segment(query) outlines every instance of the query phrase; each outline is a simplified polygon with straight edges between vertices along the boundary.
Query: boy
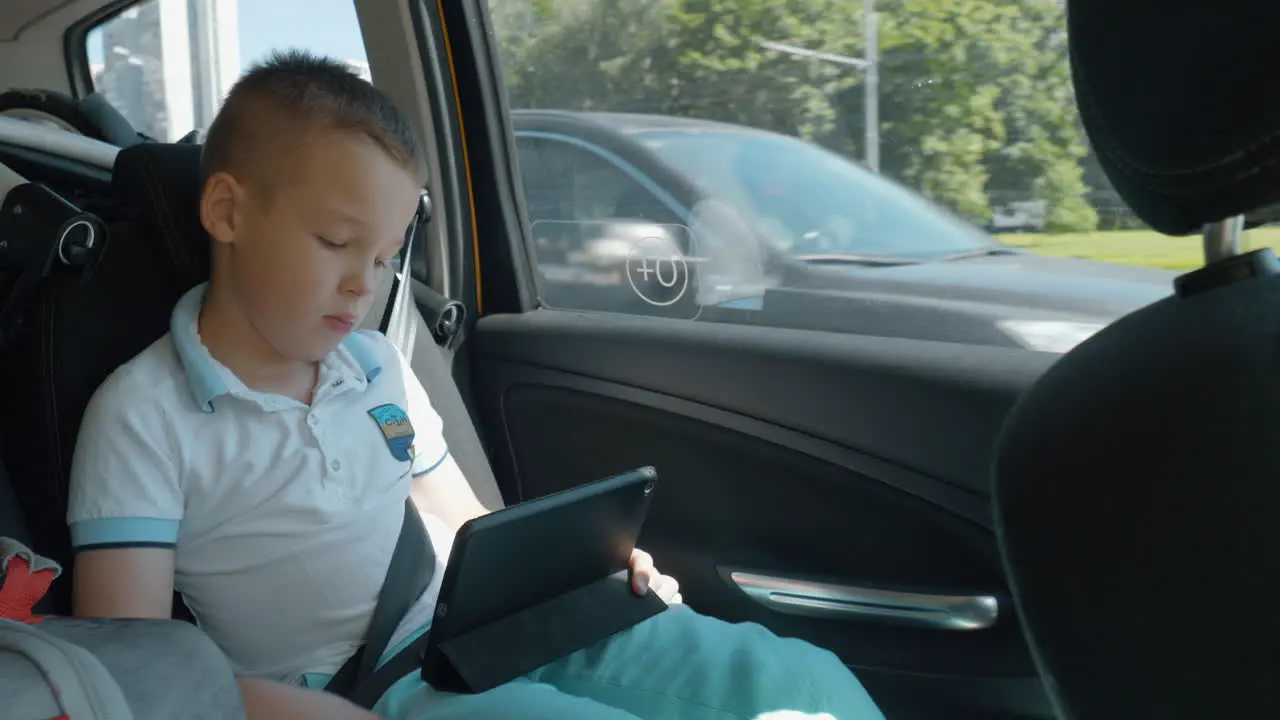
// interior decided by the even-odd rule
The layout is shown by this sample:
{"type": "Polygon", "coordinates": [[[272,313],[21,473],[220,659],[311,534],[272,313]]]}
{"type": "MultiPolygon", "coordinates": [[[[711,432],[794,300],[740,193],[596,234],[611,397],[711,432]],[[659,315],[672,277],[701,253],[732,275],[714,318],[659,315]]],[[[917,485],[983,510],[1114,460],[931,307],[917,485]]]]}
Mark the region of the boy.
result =
{"type": "MultiPolygon", "coordinates": [[[[397,255],[418,202],[422,159],[410,126],[388,99],[337,62],[289,52],[252,69],[234,86],[208,133],[202,156],[201,222],[214,241],[213,278],[185,295],[173,310],[171,331],[104,381],[86,411],[73,463],[69,518],[77,554],[74,573],[75,613],[84,616],[169,617],[175,587],[236,669],[249,718],[366,718],[370,715],[334,695],[316,691],[362,642],[402,521],[404,499],[412,495],[436,548],[437,568],[432,584],[402,621],[386,658],[428,626],[453,534],[462,523],[485,512],[444,445],[439,417],[399,352],[379,333],[354,332],[390,259],[397,255]],[[407,452],[378,424],[389,412],[413,426],[407,452]]],[[[434,691],[412,673],[392,688],[374,709],[383,716],[409,718],[749,718],[768,711],[828,712],[844,720],[882,717],[859,683],[833,655],[794,640],[779,639],[758,626],[725,624],[677,606],[625,632],[484,694],[456,695],[434,691]]],[[[638,551],[633,558],[634,575],[670,602],[679,602],[677,586],[638,551]]]]}

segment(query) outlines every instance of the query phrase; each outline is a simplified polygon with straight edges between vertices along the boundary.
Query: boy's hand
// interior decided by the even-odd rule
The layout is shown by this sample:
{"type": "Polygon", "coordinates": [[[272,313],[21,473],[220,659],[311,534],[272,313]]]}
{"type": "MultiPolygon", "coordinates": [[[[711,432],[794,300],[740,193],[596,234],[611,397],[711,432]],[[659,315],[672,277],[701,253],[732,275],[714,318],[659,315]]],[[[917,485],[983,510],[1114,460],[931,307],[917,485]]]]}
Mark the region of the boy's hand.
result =
{"type": "Polygon", "coordinates": [[[648,553],[638,549],[634,549],[630,561],[630,568],[632,572],[632,589],[638,595],[644,595],[650,587],[657,595],[669,605],[682,603],[682,598],[679,592],[678,582],[674,578],[662,574],[655,568],[652,557],[648,553]]]}

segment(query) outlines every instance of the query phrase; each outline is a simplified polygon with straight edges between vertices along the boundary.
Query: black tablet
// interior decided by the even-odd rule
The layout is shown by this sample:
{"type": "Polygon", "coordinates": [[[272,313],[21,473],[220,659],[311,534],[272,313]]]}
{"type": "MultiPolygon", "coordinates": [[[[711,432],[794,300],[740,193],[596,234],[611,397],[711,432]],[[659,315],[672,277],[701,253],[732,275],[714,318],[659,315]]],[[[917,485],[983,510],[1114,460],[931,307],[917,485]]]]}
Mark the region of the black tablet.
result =
{"type": "Polygon", "coordinates": [[[515,505],[464,523],[455,537],[424,653],[422,678],[438,689],[459,692],[481,692],[608,637],[664,610],[666,604],[651,591],[642,597],[631,592],[628,565],[656,486],[657,472],[647,466],[515,505]]]}

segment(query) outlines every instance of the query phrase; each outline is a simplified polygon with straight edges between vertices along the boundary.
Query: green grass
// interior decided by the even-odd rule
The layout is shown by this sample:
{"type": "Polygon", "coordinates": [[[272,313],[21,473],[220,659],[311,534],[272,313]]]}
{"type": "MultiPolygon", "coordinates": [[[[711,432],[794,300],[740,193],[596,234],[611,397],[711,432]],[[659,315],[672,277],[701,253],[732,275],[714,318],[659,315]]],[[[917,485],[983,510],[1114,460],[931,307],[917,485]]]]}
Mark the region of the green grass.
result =
{"type": "MultiPolygon", "coordinates": [[[[1041,234],[1007,234],[998,236],[1002,242],[1048,255],[1080,258],[1161,268],[1180,271],[1196,268],[1203,264],[1202,242],[1200,236],[1182,237],[1168,237],[1153,231],[1134,230],[1053,235],[1041,234]]],[[[1266,227],[1247,231],[1241,244],[1244,251],[1272,246],[1280,255],[1280,227],[1266,227]]]]}

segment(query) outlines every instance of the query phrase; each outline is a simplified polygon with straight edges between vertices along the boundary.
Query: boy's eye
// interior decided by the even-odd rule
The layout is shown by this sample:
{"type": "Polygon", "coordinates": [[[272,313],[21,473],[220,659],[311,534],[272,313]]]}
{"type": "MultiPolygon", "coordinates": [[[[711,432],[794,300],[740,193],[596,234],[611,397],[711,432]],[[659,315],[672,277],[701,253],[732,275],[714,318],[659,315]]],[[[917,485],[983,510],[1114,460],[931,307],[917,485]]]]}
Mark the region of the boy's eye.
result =
{"type": "Polygon", "coordinates": [[[331,249],[339,249],[345,246],[344,244],[332,241],[322,236],[317,235],[316,239],[324,246],[331,249]]]}

